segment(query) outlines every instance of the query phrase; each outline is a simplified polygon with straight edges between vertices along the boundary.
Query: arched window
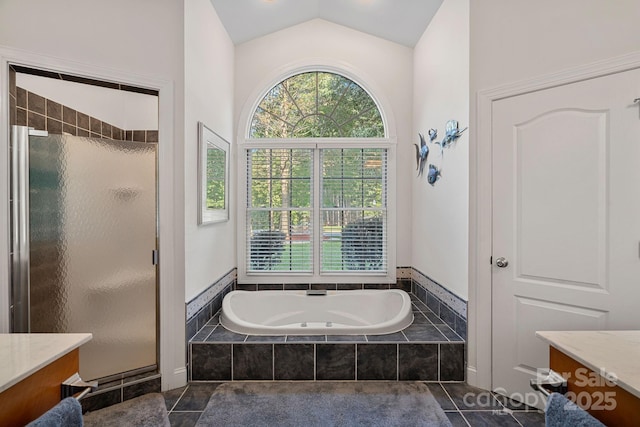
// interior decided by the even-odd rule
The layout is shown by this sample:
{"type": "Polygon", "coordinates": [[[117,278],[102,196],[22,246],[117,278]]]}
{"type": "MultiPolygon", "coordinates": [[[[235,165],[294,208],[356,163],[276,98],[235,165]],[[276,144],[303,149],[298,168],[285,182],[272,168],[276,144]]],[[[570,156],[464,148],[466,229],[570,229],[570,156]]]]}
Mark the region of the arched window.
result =
{"type": "Polygon", "coordinates": [[[309,283],[319,282],[380,281],[380,276],[389,276],[389,261],[388,168],[390,143],[386,136],[384,120],[376,102],[360,85],[342,75],[320,71],[299,73],[282,81],[268,91],[251,116],[248,136],[241,146],[246,169],[244,217],[244,238],[239,269],[239,281],[258,274],[263,282],[300,282],[299,276],[308,276],[301,281],[309,283]]]}
{"type": "Polygon", "coordinates": [[[308,72],[295,75],[283,81],[271,89],[261,101],[252,118],[250,134],[250,138],[302,138],[325,137],[385,137],[384,124],[379,110],[375,102],[361,86],[344,76],[327,72],[308,72]]]}

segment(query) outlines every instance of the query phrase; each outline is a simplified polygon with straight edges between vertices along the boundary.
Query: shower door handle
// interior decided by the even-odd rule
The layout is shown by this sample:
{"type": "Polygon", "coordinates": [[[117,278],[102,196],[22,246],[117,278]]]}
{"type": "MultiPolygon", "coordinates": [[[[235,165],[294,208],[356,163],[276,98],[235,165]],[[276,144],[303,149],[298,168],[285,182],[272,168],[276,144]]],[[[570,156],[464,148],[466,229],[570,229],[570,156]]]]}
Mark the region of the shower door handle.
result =
{"type": "Polygon", "coordinates": [[[152,265],[158,265],[159,258],[158,255],[158,251],[154,249],[153,251],[152,249],[152,265]]]}

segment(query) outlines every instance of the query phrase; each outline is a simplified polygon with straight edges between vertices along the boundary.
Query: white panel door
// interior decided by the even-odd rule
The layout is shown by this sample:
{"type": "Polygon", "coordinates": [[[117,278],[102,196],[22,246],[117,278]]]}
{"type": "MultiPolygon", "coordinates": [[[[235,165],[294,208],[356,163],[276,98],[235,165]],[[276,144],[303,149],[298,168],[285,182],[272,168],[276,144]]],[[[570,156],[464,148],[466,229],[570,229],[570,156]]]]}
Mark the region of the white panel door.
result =
{"type": "Polygon", "coordinates": [[[640,107],[632,101],[640,95],[640,69],[625,72],[500,100],[493,103],[493,199],[492,350],[493,388],[515,397],[531,395],[529,379],[535,376],[536,368],[548,367],[548,345],[535,337],[536,330],[640,329],[640,107]],[[496,261],[502,257],[509,264],[499,267],[496,261]]]}

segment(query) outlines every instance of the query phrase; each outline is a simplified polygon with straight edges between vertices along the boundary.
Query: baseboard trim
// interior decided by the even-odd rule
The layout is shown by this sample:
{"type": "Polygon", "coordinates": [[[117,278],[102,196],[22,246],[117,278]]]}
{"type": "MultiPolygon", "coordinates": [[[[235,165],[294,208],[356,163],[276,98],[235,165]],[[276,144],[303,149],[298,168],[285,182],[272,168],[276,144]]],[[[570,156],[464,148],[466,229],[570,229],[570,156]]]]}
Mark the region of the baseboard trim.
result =
{"type": "Polygon", "coordinates": [[[186,366],[185,366],[174,369],[172,375],[163,375],[162,378],[161,388],[163,392],[169,390],[185,386],[187,383],[187,370],[186,366]]]}

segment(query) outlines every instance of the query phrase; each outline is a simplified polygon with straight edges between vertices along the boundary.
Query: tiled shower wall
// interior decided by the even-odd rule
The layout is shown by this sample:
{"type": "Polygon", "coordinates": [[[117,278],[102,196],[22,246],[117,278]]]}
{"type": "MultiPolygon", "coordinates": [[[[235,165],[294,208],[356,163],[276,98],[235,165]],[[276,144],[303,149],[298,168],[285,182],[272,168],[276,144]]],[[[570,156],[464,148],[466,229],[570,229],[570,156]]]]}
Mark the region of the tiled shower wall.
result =
{"type": "Polygon", "coordinates": [[[9,124],[12,125],[17,124],[17,120],[16,116],[17,112],[17,96],[16,77],[16,73],[12,66],[9,69],[9,124]]]}
{"type": "Polygon", "coordinates": [[[45,130],[52,134],[67,134],[75,136],[100,138],[141,142],[158,143],[158,130],[125,130],[86,114],[16,86],[16,71],[10,66],[10,125],[30,126],[37,130],[45,130]]]}

